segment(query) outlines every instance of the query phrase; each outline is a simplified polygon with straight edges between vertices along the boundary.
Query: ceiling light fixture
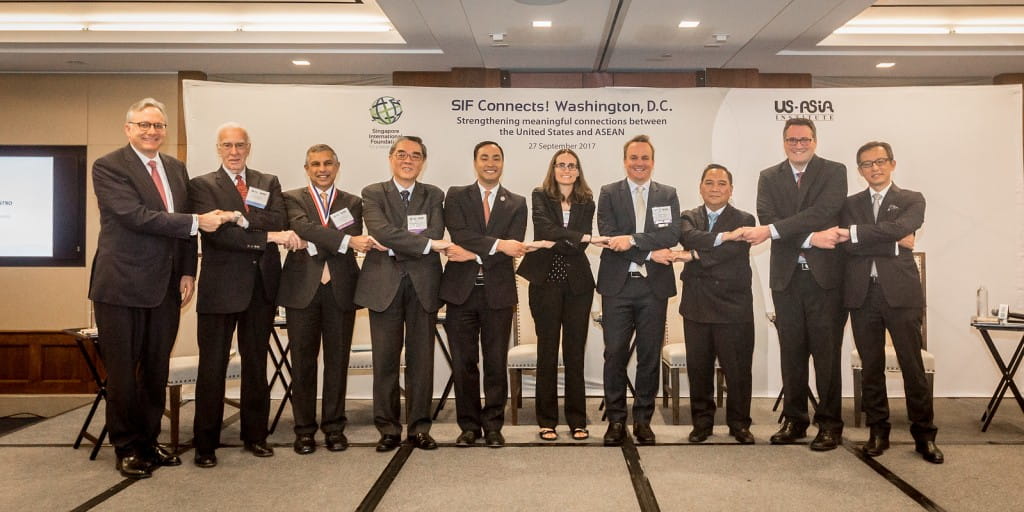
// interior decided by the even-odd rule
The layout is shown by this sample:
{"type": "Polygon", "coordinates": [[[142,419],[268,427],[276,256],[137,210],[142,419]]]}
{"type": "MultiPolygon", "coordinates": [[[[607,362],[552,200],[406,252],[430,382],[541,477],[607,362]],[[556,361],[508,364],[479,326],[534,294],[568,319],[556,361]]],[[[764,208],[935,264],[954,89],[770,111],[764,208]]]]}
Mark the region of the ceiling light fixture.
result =
{"type": "Polygon", "coordinates": [[[292,60],[292,64],[296,66],[310,66],[310,63],[311,64],[309,60],[305,60],[297,59],[296,60],[292,60]]]}
{"type": "Polygon", "coordinates": [[[533,29],[534,28],[548,28],[552,27],[552,22],[549,20],[537,20],[532,22],[533,29]]]}
{"type": "Polygon", "coordinates": [[[693,20],[682,20],[678,25],[679,28],[695,28],[699,26],[700,22],[693,20]]]}
{"type": "Polygon", "coordinates": [[[952,29],[945,27],[914,26],[844,26],[834,31],[833,34],[862,35],[949,35],[952,29]]]}
{"type": "Polygon", "coordinates": [[[895,66],[895,62],[881,62],[876,65],[876,68],[882,69],[886,69],[891,68],[895,66]]]}
{"type": "Polygon", "coordinates": [[[953,32],[957,34],[1024,34],[1024,26],[958,26],[953,28],[953,32]]]}

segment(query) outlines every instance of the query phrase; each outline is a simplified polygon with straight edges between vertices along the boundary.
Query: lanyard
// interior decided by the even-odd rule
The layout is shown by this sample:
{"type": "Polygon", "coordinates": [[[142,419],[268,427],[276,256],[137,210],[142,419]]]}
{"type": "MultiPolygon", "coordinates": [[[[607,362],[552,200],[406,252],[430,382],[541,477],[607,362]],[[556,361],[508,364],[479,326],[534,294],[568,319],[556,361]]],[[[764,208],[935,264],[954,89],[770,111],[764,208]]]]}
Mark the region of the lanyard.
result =
{"type": "Polygon", "coordinates": [[[328,193],[328,199],[325,205],[320,196],[315,190],[313,186],[309,184],[308,191],[317,206],[317,211],[320,221],[323,226],[327,226],[330,219],[330,208],[335,197],[335,189],[333,186],[328,193]]]}

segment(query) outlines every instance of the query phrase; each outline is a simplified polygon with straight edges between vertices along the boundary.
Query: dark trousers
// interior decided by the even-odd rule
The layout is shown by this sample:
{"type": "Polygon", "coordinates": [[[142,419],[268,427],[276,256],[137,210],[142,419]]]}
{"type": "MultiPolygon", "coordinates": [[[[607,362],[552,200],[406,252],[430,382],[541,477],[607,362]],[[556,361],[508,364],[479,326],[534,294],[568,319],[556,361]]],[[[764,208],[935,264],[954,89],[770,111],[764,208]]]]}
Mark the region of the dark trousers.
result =
{"type": "Polygon", "coordinates": [[[324,364],[320,429],[326,433],[343,431],[346,425],[345,406],[347,374],[354,327],[355,311],[343,311],[338,305],[330,283],[319,287],[311,303],[305,308],[287,308],[288,332],[292,370],[292,407],[295,419],[294,433],[299,434],[314,434],[318,427],[316,416],[318,361],[322,342],[324,364]]]}
{"type": "Polygon", "coordinates": [[[890,332],[894,349],[902,372],[908,413],[914,438],[918,440],[935,440],[937,429],[933,422],[934,416],[931,390],[928,384],[921,355],[922,343],[922,308],[894,308],[889,306],[885,299],[880,286],[873,284],[869,288],[863,307],[850,311],[855,343],[862,360],[863,405],[867,418],[867,424],[874,430],[888,431],[890,427],[885,372],[885,330],[890,332]]]}
{"type": "Polygon", "coordinates": [[[593,300],[593,290],[581,295],[573,294],[567,283],[545,283],[529,285],[529,302],[534,321],[537,339],[536,414],[539,427],[554,428],[558,425],[558,356],[560,339],[565,376],[565,394],[564,409],[566,421],[570,428],[586,428],[586,388],[584,374],[584,361],[590,311],[593,300]]]}
{"type": "Polygon", "coordinates": [[[602,297],[603,332],[605,345],[603,374],[607,417],[609,422],[625,422],[627,418],[626,398],[627,366],[629,362],[629,344],[635,333],[637,365],[634,385],[636,392],[632,411],[634,423],[651,423],[659,381],[659,357],[665,333],[667,300],[656,297],[649,286],[646,278],[629,278],[618,295],[602,297]]]}
{"type": "Polygon", "coordinates": [[[178,330],[180,295],[176,288],[169,288],[161,304],[153,308],[135,308],[95,302],[94,309],[99,335],[100,352],[107,376],[106,425],[110,439],[118,455],[125,456],[137,450],[146,450],[157,442],[164,410],[170,353],[178,330]]]}
{"type": "Polygon", "coordinates": [[[401,353],[404,344],[406,361],[405,376],[405,392],[409,402],[408,435],[429,432],[431,424],[430,410],[433,387],[434,349],[433,335],[437,316],[435,312],[427,312],[422,306],[409,277],[405,275],[391,304],[382,312],[370,311],[371,342],[372,346],[374,423],[381,434],[400,435],[402,431],[401,421],[399,376],[401,353]]]}
{"type": "Polygon", "coordinates": [[[779,337],[783,391],[785,396],[783,415],[789,420],[799,425],[809,424],[807,390],[809,377],[808,358],[813,358],[819,404],[813,420],[822,429],[841,432],[843,427],[841,412],[841,347],[847,312],[841,306],[841,288],[825,289],[818,285],[810,271],[797,269],[786,289],[772,292],[777,315],[776,322],[779,337]]]}
{"type": "Polygon", "coordinates": [[[725,375],[728,387],[726,410],[726,422],[731,431],[751,426],[750,409],[752,386],[752,358],[754,346],[754,330],[752,322],[734,323],[709,323],[692,321],[684,318],[684,331],[686,351],[687,375],[689,383],[692,425],[696,428],[713,428],[716,406],[714,398],[714,378],[716,357],[725,375]]]}
{"type": "Polygon", "coordinates": [[[508,383],[506,375],[509,344],[513,315],[513,307],[492,309],[487,306],[484,286],[475,286],[464,304],[448,304],[445,326],[453,360],[453,372],[458,424],[463,431],[500,431],[503,425],[505,407],[508,395],[508,383]],[[480,401],[480,374],[479,363],[481,351],[483,356],[484,405],[480,401]]]}
{"type": "Polygon", "coordinates": [[[274,305],[266,300],[261,279],[257,278],[248,308],[241,312],[228,314],[198,314],[197,325],[199,352],[199,368],[196,389],[196,410],[194,422],[194,445],[197,453],[210,454],[219,446],[223,417],[226,375],[233,334],[237,327],[238,352],[241,358],[241,440],[247,442],[265,441],[268,431],[269,409],[269,389],[267,377],[267,359],[275,309],[274,305]]]}

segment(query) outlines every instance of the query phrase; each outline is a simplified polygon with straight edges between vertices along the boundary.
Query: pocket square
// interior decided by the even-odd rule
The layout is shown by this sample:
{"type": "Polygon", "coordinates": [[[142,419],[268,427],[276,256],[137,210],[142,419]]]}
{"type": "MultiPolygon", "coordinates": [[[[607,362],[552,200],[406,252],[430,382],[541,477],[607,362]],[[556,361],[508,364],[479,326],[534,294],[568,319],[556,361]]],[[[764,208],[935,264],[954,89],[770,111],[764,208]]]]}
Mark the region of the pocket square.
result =
{"type": "Polygon", "coordinates": [[[889,212],[895,211],[900,209],[899,206],[892,204],[894,205],[889,205],[886,211],[889,212]]]}

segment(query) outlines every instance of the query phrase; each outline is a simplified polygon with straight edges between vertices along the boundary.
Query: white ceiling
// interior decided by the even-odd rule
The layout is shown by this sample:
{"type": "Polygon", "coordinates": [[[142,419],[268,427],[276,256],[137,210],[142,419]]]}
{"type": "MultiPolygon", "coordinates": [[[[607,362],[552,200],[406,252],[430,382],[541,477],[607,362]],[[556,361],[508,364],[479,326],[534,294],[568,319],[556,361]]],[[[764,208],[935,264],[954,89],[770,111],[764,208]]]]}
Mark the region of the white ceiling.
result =
{"type": "MultiPolygon", "coordinates": [[[[320,13],[384,13],[396,31],[382,34],[207,33],[83,32],[74,33],[0,32],[0,72],[168,72],[195,70],[218,76],[245,75],[386,75],[394,71],[445,71],[455,67],[482,67],[518,71],[685,71],[709,68],[756,68],[765,73],[808,73],[824,77],[989,77],[1002,73],[1024,71],[1024,35],[974,37],[832,36],[833,44],[821,44],[832,32],[857,16],[925,19],[943,15],[968,16],[974,7],[986,9],[985,16],[1019,13],[1024,19],[1024,2],[989,0],[982,2],[943,0],[715,0],[389,0],[281,0],[259,3],[224,0],[192,3],[210,8],[242,11],[270,9],[320,13]],[[676,27],[682,19],[700,19],[700,26],[690,30],[676,27]],[[290,63],[294,58],[308,59],[313,65],[299,69],[290,63]],[[553,28],[534,29],[530,22],[552,20],[553,28]],[[874,67],[880,60],[897,63],[886,71],[874,67]],[[493,46],[493,33],[504,34],[504,46],[493,46]],[[727,40],[715,47],[713,34],[728,34],[727,40]]],[[[43,5],[57,13],[71,12],[82,4],[63,2],[21,4],[2,2],[0,15],[43,5]]],[[[144,9],[162,9],[164,2],[149,2],[144,9]]]]}

